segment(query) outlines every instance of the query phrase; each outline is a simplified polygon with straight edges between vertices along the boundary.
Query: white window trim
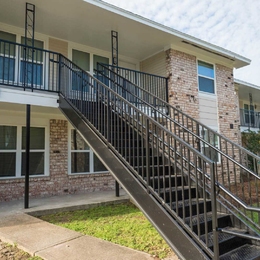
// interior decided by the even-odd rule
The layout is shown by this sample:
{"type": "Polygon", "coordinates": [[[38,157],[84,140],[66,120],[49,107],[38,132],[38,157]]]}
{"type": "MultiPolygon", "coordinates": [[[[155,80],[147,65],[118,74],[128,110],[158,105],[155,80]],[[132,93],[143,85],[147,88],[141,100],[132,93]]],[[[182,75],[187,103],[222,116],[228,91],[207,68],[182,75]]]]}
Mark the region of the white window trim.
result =
{"type": "MultiPolygon", "coordinates": [[[[7,150],[0,150],[0,152],[15,152],[16,154],[16,169],[15,176],[5,177],[0,177],[0,181],[2,180],[9,179],[13,179],[24,178],[21,173],[22,161],[22,153],[26,150],[22,149],[22,127],[26,127],[25,125],[21,124],[22,125],[7,123],[9,124],[1,123],[0,125],[9,126],[16,126],[17,128],[17,132],[16,149],[11,151],[11,150],[5,151],[7,150]]],[[[39,125],[31,125],[31,127],[35,127],[44,128],[45,130],[45,139],[44,160],[44,174],[42,175],[30,175],[30,179],[32,177],[34,178],[45,177],[49,176],[49,126],[39,125]]],[[[38,151],[43,152],[43,148],[39,150],[33,150],[33,152],[37,152],[38,151]]]]}
{"type": "Polygon", "coordinates": [[[90,69],[88,72],[92,75],[94,75],[94,65],[93,67],[94,55],[96,55],[101,56],[109,59],[109,63],[111,63],[111,57],[110,59],[111,54],[112,53],[108,52],[98,49],[76,43],[68,42],[68,57],[71,61],[72,59],[72,49],[84,52],[89,53],[90,57],[90,69]]]}
{"type": "MultiPolygon", "coordinates": [[[[217,133],[219,133],[218,127],[216,126],[209,126],[209,128],[217,133]]],[[[220,164],[221,162],[221,157],[219,152],[218,155],[218,161],[215,163],[220,164]]],[[[216,138],[218,138],[217,145],[218,146],[214,146],[219,149],[219,143],[220,145],[219,141],[219,137],[216,138]]],[[[201,151],[204,155],[202,148],[203,148],[203,143],[201,140],[201,151]]],[[[200,133],[202,130],[203,129],[200,129],[200,133]]],[[[206,144],[205,147],[208,147],[206,144]]],[[[200,136],[202,137],[201,133],[200,136]]]]}
{"type": "MultiPolygon", "coordinates": [[[[69,125],[68,130],[68,175],[71,176],[83,175],[98,174],[106,174],[110,172],[108,171],[94,171],[94,153],[90,147],[89,150],[77,150],[77,152],[89,152],[90,166],[90,170],[89,172],[71,173],[71,152],[75,150],[72,150],[71,147],[71,130],[76,129],[69,125]]],[[[81,133],[79,132],[78,132],[79,134],[81,133]]]]}
{"type": "MultiPolygon", "coordinates": [[[[14,34],[16,37],[16,43],[21,44],[21,40],[23,36],[24,38],[24,31],[23,31],[19,28],[14,27],[10,26],[6,26],[4,23],[2,28],[2,25],[0,30],[9,33],[14,34]]],[[[47,53],[43,53],[43,61],[41,62],[37,62],[37,64],[39,64],[43,66],[42,77],[42,82],[46,84],[45,87],[47,89],[49,88],[48,83],[48,69],[46,69],[45,71],[44,66],[49,66],[45,64],[45,54],[47,53]]],[[[18,71],[18,68],[22,67],[21,66],[20,62],[23,60],[21,56],[19,61],[17,54],[14,58],[15,58],[15,73],[14,71],[15,77],[15,81],[13,81],[17,84],[20,83],[20,71],[18,71]]],[[[37,33],[35,33],[35,40],[38,40],[43,42],[43,49],[47,50],[49,49],[48,42],[49,37],[45,35],[37,33]]],[[[16,46],[16,53],[18,53],[18,46],[16,46]]],[[[43,87],[43,85],[36,85],[38,88],[39,86],[43,87]]],[[[1,26],[1,22],[0,24],[1,26]]]]}
{"type": "Polygon", "coordinates": [[[212,63],[201,59],[197,59],[197,82],[199,94],[203,94],[209,96],[214,96],[218,95],[216,93],[216,73],[215,64],[212,63]],[[214,82],[214,93],[213,93],[202,91],[199,89],[199,77],[201,77],[213,80],[214,82]],[[199,64],[199,61],[207,63],[213,66],[214,74],[214,78],[209,77],[199,74],[198,68],[199,64]]]}

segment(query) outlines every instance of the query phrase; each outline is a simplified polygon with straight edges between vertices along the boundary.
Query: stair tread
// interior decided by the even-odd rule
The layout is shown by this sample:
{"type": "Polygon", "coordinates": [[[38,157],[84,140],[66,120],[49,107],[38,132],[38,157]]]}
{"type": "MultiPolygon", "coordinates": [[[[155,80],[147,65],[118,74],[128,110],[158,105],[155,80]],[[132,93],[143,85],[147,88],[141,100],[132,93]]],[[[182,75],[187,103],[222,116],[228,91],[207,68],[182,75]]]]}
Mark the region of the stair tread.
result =
{"type": "Polygon", "coordinates": [[[249,260],[258,259],[260,258],[260,247],[255,245],[246,244],[242,246],[227,253],[220,256],[220,260],[226,260],[241,259],[245,259],[249,260]]]}
{"type": "MultiPolygon", "coordinates": [[[[170,187],[172,188],[165,188],[163,191],[161,188],[160,192],[163,193],[165,189],[165,192],[175,191],[176,188],[174,187],[170,187]]],[[[184,191],[185,190],[189,190],[189,188],[192,189],[196,189],[196,187],[194,186],[188,187],[190,186],[183,186],[184,191]]],[[[177,190],[180,191],[182,190],[182,186],[177,186],[177,190]]]]}
{"type": "MultiPolygon", "coordinates": [[[[192,206],[193,204],[194,206],[197,202],[197,200],[195,199],[187,200],[186,198],[186,200],[182,200],[177,202],[178,206],[181,207],[182,207],[184,203],[184,206],[189,206],[191,201],[192,206]]],[[[176,202],[172,202],[173,209],[174,208],[176,207],[176,202]]],[[[199,203],[204,201],[204,199],[198,199],[199,203]]],[[[208,200],[207,198],[206,202],[210,202],[209,198],[208,200]]]]}
{"type": "MultiPolygon", "coordinates": [[[[226,241],[235,237],[235,235],[233,235],[225,233],[219,232],[218,235],[218,242],[221,243],[226,241]]],[[[240,233],[247,233],[247,231],[243,229],[233,228],[234,227],[229,227],[224,229],[235,232],[240,233]]],[[[214,246],[213,245],[213,232],[209,232],[208,235],[208,247],[214,246]]],[[[200,237],[200,238],[205,244],[206,242],[206,234],[205,234],[200,237]]]]}
{"type": "MultiPolygon", "coordinates": [[[[175,167],[172,165],[167,165],[169,164],[163,165],[165,166],[158,164],[160,165],[154,164],[156,165],[151,165],[150,163],[149,167],[155,167],[153,168],[158,167],[158,168],[161,167],[165,167],[163,166],[170,167],[175,167]]],[[[134,166],[135,168],[146,167],[148,166],[145,165],[142,165],[138,166],[134,166]]]]}
{"type": "MultiPolygon", "coordinates": [[[[205,222],[205,215],[203,214],[198,214],[200,215],[195,215],[191,217],[192,225],[196,225],[198,223],[198,219],[200,224],[205,222]]],[[[212,219],[212,212],[207,212],[206,217],[207,217],[207,221],[211,221],[212,219]]],[[[222,213],[217,213],[217,218],[219,218],[229,216],[228,214],[222,213]]],[[[190,217],[186,217],[188,218],[185,218],[185,223],[188,224],[190,223],[190,217]]]]}

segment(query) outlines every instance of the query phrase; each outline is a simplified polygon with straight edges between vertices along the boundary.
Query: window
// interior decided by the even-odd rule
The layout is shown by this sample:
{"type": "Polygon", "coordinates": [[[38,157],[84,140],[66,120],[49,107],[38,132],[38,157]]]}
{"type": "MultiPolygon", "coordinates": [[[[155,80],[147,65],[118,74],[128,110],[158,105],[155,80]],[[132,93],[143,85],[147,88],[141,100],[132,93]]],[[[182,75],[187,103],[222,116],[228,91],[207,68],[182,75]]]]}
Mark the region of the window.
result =
{"type": "MultiPolygon", "coordinates": [[[[75,90],[82,90],[87,92],[89,91],[88,86],[88,79],[87,75],[82,75],[82,74],[79,69],[74,68],[72,74],[72,89],[75,90]]],[[[85,71],[89,71],[90,69],[90,54],[88,53],[72,49],[72,60],[77,66],[85,71]]]]}
{"type": "MultiPolygon", "coordinates": [[[[30,170],[29,174],[32,175],[44,175],[44,170],[45,148],[45,128],[35,127],[31,127],[30,132],[30,161],[29,170],[30,170]]],[[[26,175],[25,174],[26,168],[25,166],[26,162],[26,155],[25,151],[26,147],[26,127],[22,127],[22,176],[26,175]]]]}
{"type": "Polygon", "coordinates": [[[215,78],[214,71],[214,66],[211,64],[205,63],[207,62],[198,61],[198,79],[199,91],[213,94],[215,93],[215,89],[214,76],[215,78]]]}
{"type": "Polygon", "coordinates": [[[16,174],[16,161],[17,141],[17,127],[15,126],[0,126],[0,177],[14,177],[16,174]]]}
{"type": "MultiPolygon", "coordinates": [[[[18,126],[9,126],[1,125],[0,128],[0,177],[20,177],[25,175],[25,164],[26,156],[25,152],[26,146],[26,127],[18,126]]],[[[46,150],[45,144],[46,136],[45,137],[46,131],[44,127],[31,127],[30,132],[30,170],[29,174],[33,176],[43,175],[45,174],[46,150]]]]}
{"type": "Polygon", "coordinates": [[[74,50],[73,48],[72,53],[72,60],[77,66],[86,71],[90,71],[90,54],[82,51],[74,50]]]}
{"type": "Polygon", "coordinates": [[[78,133],[76,130],[72,129],[71,132],[70,139],[71,137],[70,144],[70,153],[71,157],[70,166],[70,172],[71,174],[84,173],[107,172],[107,170],[100,160],[98,158],[93,152],[88,145],[84,140],[78,133]]]}
{"type": "MultiPolygon", "coordinates": [[[[14,44],[1,41],[0,44],[0,80],[9,81],[14,81],[15,69],[15,52],[16,54],[15,46],[14,44]]],[[[0,32],[0,39],[1,39],[12,42],[16,42],[16,35],[1,31],[0,32]]]]}
{"type": "Polygon", "coordinates": [[[244,109],[245,119],[245,123],[250,126],[254,126],[255,124],[255,117],[254,106],[252,105],[244,104],[244,109]]]}
{"type": "MultiPolygon", "coordinates": [[[[107,85],[109,85],[109,80],[105,77],[96,75],[95,69],[96,70],[98,69],[97,64],[100,63],[105,64],[109,64],[109,60],[108,58],[96,55],[93,55],[94,71],[94,77],[101,81],[102,82],[107,85]]],[[[106,71],[106,74],[108,74],[108,71],[106,71]]]]}
{"type": "MultiPolygon", "coordinates": [[[[213,146],[217,148],[219,148],[219,140],[217,135],[212,132],[213,131],[208,132],[208,130],[204,129],[201,131],[201,135],[204,140],[209,143],[213,146]]],[[[202,142],[201,146],[203,154],[209,158],[213,161],[215,162],[219,162],[219,157],[218,152],[204,143],[202,142]]]]}
{"type": "MultiPolygon", "coordinates": [[[[43,84],[43,52],[39,50],[32,51],[34,50],[30,48],[29,49],[25,49],[22,53],[21,66],[20,81],[30,85],[31,84],[38,85],[38,86],[43,84]]],[[[34,40],[34,47],[36,48],[43,49],[43,42],[38,40],[34,40]]],[[[21,39],[21,43],[25,45],[25,39],[23,36],[21,39]]],[[[32,42],[28,40],[28,46],[32,47],[32,42]]]]}

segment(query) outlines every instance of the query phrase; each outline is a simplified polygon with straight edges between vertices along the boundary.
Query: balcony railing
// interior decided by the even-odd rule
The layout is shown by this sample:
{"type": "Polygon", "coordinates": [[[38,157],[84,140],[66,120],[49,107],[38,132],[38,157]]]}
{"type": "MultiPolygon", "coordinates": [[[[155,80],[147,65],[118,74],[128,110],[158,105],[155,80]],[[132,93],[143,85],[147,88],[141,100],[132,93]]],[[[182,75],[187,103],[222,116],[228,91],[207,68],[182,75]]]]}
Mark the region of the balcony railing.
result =
{"type": "Polygon", "coordinates": [[[60,54],[37,48],[34,48],[20,44],[2,40],[0,38],[0,84],[5,85],[19,87],[26,89],[35,90],[42,90],[55,92],[59,91],[59,74],[60,66],[59,62],[60,54]]]}
{"type": "Polygon", "coordinates": [[[240,109],[240,125],[244,127],[252,128],[256,128],[260,129],[260,112],[256,112],[251,110],[240,109]]]}

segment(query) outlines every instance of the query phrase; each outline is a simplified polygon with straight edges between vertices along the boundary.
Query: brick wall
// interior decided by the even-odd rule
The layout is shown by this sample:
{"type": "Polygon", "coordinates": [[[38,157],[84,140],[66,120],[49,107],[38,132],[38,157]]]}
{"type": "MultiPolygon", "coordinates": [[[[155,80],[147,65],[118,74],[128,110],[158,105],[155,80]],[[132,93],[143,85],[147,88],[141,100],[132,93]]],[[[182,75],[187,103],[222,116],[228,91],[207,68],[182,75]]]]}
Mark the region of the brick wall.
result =
{"type": "MultiPolygon", "coordinates": [[[[236,143],[241,144],[241,133],[239,127],[240,123],[239,110],[239,100],[237,91],[235,90],[233,74],[233,69],[217,64],[216,69],[217,99],[218,111],[219,129],[220,133],[232,141],[236,143]]],[[[224,185],[228,183],[230,179],[231,183],[235,181],[240,182],[240,171],[239,167],[229,164],[225,158],[221,158],[223,166],[222,169],[218,168],[218,175],[221,176],[224,185]]],[[[229,145],[227,147],[224,141],[221,144],[222,148],[227,151],[229,155],[239,161],[239,153],[237,149],[229,145]]]]}
{"type": "MultiPolygon", "coordinates": [[[[67,175],[68,169],[68,122],[65,120],[50,119],[50,126],[50,172],[49,176],[30,178],[30,197],[40,197],[58,195],[80,193],[114,189],[114,178],[109,174],[98,174],[74,175],[67,175]]],[[[23,177],[18,179],[10,180],[0,180],[0,201],[6,201],[18,199],[22,199],[24,195],[24,181],[23,177]]]]}
{"type": "Polygon", "coordinates": [[[171,49],[166,51],[166,72],[169,77],[169,103],[179,109],[191,116],[197,119],[199,118],[198,88],[197,85],[197,68],[196,57],[176,50],[171,49]]]}
{"type": "Polygon", "coordinates": [[[216,74],[217,96],[218,111],[219,129],[220,133],[221,133],[231,140],[239,144],[241,141],[239,126],[239,102],[238,95],[235,90],[234,84],[233,73],[233,69],[217,64],[216,67],[216,74]],[[233,130],[231,128],[233,124],[233,130]]]}

